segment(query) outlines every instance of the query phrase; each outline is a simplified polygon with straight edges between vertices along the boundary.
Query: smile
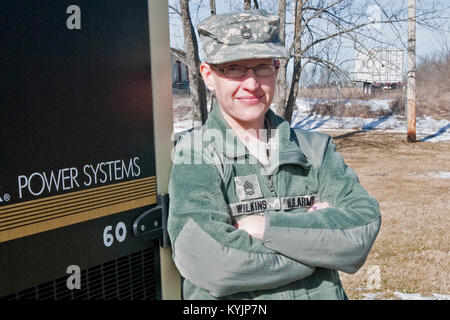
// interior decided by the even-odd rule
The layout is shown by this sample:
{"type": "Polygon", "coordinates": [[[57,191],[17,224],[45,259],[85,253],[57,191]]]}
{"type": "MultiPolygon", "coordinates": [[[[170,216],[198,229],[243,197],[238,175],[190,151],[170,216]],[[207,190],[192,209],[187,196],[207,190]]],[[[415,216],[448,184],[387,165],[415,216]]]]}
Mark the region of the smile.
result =
{"type": "Polygon", "coordinates": [[[235,98],[239,101],[246,103],[252,103],[259,102],[262,98],[264,96],[249,96],[247,97],[241,97],[235,98]]]}

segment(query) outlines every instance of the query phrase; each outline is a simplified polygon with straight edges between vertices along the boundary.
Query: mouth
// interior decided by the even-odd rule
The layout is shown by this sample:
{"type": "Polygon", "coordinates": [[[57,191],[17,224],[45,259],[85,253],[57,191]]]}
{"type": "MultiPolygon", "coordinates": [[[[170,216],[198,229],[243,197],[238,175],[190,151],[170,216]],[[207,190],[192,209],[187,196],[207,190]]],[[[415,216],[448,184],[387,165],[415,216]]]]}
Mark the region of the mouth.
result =
{"type": "Polygon", "coordinates": [[[241,102],[248,104],[252,104],[261,102],[263,95],[261,96],[251,96],[237,97],[236,99],[241,102]]]}

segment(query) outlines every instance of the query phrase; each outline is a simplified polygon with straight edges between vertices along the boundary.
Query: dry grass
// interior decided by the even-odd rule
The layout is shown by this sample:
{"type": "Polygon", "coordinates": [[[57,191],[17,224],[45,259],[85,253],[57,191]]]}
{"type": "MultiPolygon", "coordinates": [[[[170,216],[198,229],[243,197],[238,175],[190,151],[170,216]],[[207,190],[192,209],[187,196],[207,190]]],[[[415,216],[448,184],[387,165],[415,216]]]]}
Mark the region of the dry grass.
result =
{"type": "MultiPolygon", "coordinates": [[[[376,90],[372,95],[368,95],[364,94],[362,87],[346,87],[341,89],[339,95],[341,99],[359,99],[363,100],[378,99],[404,99],[405,93],[402,88],[398,88],[394,90],[376,90]]],[[[298,97],[312,98],[333,99],[338,99],[338,92],[335,86],[328,86],[330,87],[316,88],[299,88],[298,97]]]]}
{"type": "MultiPolygon", "coordinates": [[[[337,104],[338,98],[341,102],[340,109],[341,116],[348,117],[364,117],[369,118],[374,117],[385,116],[389,114],[405,115],[405,102],[406,92],[403,88],[398,88],[394,90],[386,90],[378,89],[371,95],[364,95],[362,88],[343,88],[339,95],[335,87],[327,87],[323,88],[300,88],[297,97],[329,99],[327,102],[317,105],[312,111],[323,116],[337,116],[337,104]],[[361,100],[366,101],[371,99],[391,99],[391,111],[372,112],[369,108],[357,104],[357,101],[350,100],[361,100]],[[350,104],[344,105],[346,101],[350,101],[350,104]]],[[[428,116],[437,120],[446,119],[450,119],[450,91],[439,90],[428,83],[425,84],[421,81],[417,90],[417,96],[416,117],[421,118],[428,116]]]]}
{"type": "Polygon", "coordinates": [[[380,90],[371,95],[364,95],[361,88],[344,88],[338,96],[335,88],[329,87],[327,88],[303,88],[299,90],[299,97],[306,98],[317,98],[322,99],[312,108],[311,112],[317,115],[339,117],[347,117],[376,118],[391,115],[404,115],[404,101],[402,89],[387,91],[380,90]],[[363,103],[371,99],[382,99],[389,100],[390,110],[373,110],[363,103]]]}
{"type": "Polygon", "coordinates": [[[350,299],[363,299],[367,293],[378,293],[377,299],[396,299],[394,292],[418,293],[426,297],[436,293],[450,295],[450,235],[450,179],[433,177],[433,173],[450,171],[450,142],[420,142],[413,144],[407,144],[405,134],[370,132],[345,133],[332,133],[339,150],[349,166],[357,172],[362,184],[379,202],[382,215],[382,227],[365,265],[356,273],[352,275],[341,273],[342,280],[350,299]],[[371,280],[374,268],[380,270],[380,288],[374,288],[371,280]]]}
{"type": "Polygon", "coordinates": [[[450,118],[450,93],[449,89],[450,85],[450,79],[448,76],[450,72],[450,52],[447,46],[443,51],[435,53],[429,56],[420,57],[416,72],[417,78],[417,90],[416,94],[417,98],[417,109],[427,115],[433,114],[435,118],[450,118]]]}
{"type": "Polygon", "coordinates": [[[389,109],[385,110],[381,109],[377,110],[373,110],[367,106],[359,104],[353,100],[343,100],[339,105],[335,100],[322,103],[318,103],[313,106],[311,110],[312,113],[317,115],[337,117],[348,117],[371,118],[375,118],[391,115],[404,115],[404,110],[399,104],[397,100],[393,100],[389,102],[389,109]]]}

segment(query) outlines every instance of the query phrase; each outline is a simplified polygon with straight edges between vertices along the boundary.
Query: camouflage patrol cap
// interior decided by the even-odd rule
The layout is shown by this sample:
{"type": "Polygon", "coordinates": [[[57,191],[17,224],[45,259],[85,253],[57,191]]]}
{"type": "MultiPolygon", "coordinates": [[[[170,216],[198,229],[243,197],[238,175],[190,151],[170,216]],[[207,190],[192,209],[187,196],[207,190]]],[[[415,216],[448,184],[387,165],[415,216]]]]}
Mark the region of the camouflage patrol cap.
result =
{"type": "Polygon", "coordinates": [[[201,22],[198,27],[198,32],[203,45],[205,61],[212,64],[219,64],[239,60],[265,58],[287,58],[287,51],[281,44],[278,33],[279,25],[279,18],[275,15],[271,14],[264,10],[244,10],[246,11],[234,12],[211,16],[201,22]]]}

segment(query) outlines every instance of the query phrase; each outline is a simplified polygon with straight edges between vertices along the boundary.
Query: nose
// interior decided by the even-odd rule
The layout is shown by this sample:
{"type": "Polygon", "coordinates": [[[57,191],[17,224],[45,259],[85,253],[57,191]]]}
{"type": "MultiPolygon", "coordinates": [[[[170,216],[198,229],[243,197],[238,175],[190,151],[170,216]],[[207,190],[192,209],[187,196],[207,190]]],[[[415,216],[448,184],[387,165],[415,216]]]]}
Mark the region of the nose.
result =
{"type": "Polygon", "coordinates": [[[252,69],[248,69],[246,74],[244,78],[242,80],[242,87],[247,90],[250,91],[254,91],[258,88],[260,84],[257,76],[255,75],[253,70],[252,69]]]}

